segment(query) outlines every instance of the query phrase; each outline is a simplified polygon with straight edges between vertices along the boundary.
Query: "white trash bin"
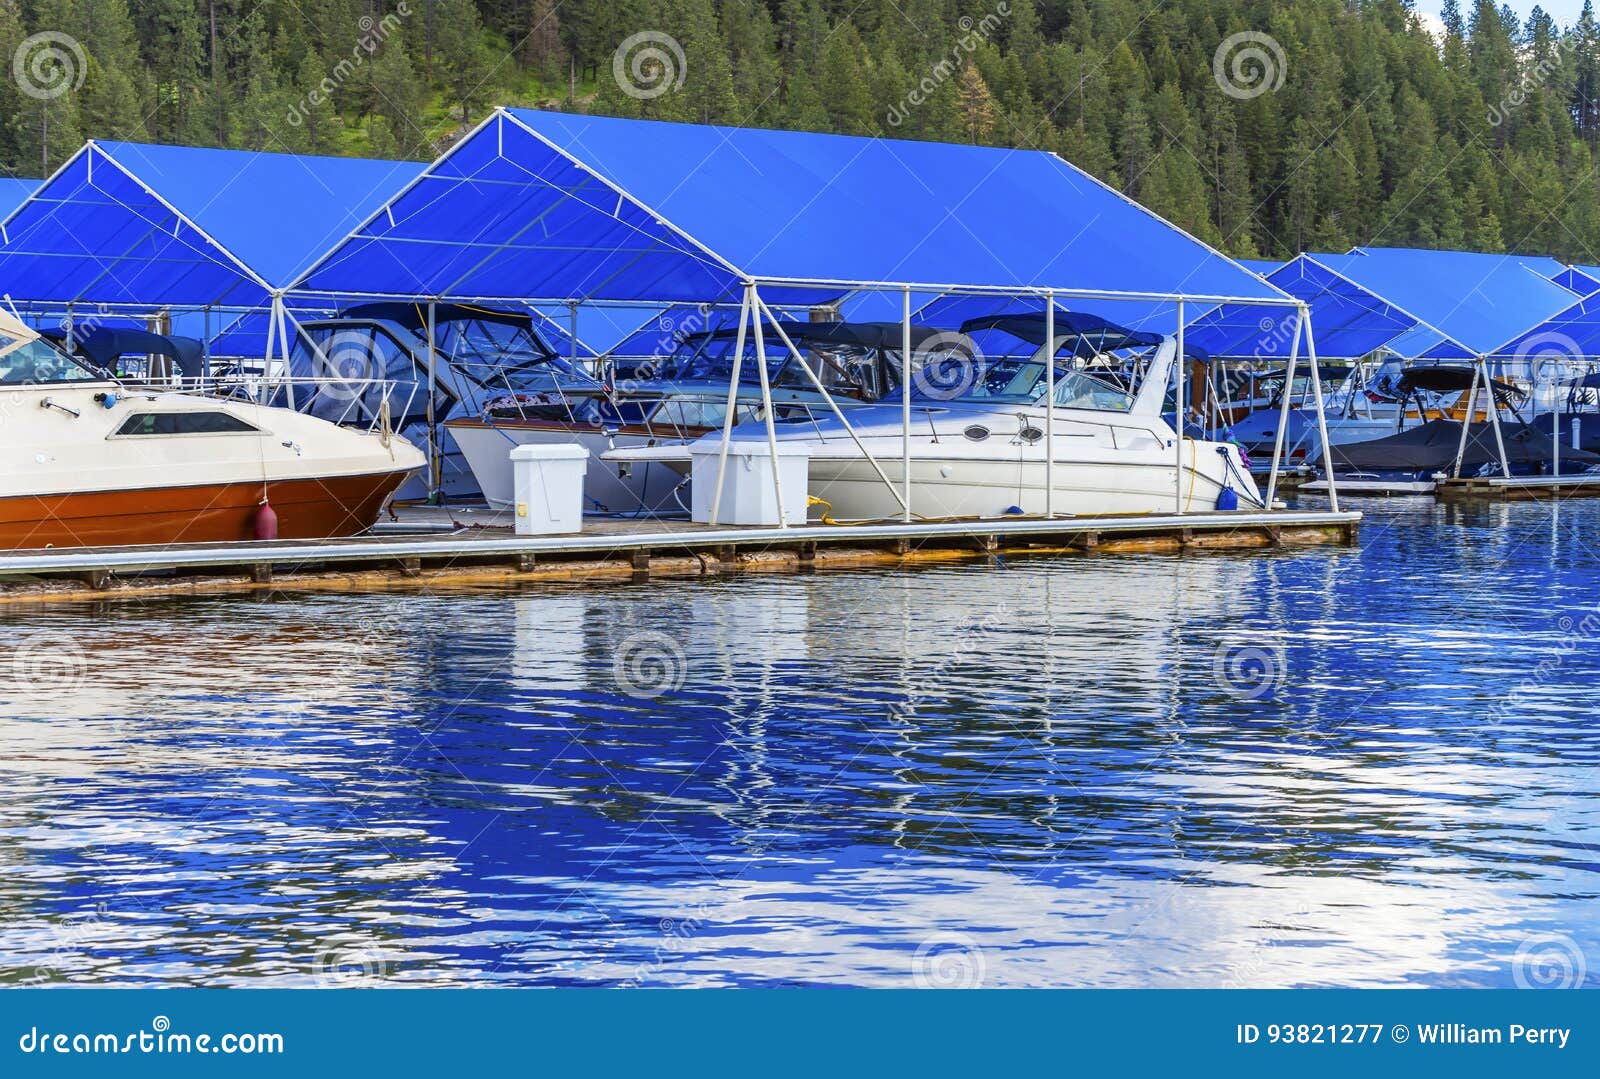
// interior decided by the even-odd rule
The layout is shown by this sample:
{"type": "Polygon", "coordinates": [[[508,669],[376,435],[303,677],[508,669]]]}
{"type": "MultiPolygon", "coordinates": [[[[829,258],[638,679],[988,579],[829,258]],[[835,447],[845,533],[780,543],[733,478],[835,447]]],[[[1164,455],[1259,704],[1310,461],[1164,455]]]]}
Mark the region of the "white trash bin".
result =
{"type": "MultiPolygon", "coordinates": [[[[779,526],[778,499],[774,487],[769,444],[764,441],[733,441],[729,445],[717,524],[779,526]]],[[[810,448],[803,444],[780,442],[777,446],[779,472],[788,524],[797,526],[806,524],[810,448]]],[[[691,444],[692,470],[691,495],[693,521],[709,524],[721,449],[721,439],[712,437],[691,444]]]]}
{"type": "Polygon", "coordinates": [[[515,530],[518,535],[551,535],[581,532],[583,492],[589,454],[585,446],[573,445],[518,445],[509,452],[514,476],[515,530]]]}

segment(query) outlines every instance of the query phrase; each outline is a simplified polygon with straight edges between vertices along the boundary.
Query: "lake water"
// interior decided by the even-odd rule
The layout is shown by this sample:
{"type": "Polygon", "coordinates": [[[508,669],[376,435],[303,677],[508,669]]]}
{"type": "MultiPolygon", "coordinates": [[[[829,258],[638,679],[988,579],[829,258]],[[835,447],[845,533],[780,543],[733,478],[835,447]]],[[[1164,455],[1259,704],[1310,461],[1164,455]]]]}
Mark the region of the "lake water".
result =
{"type": "Polygon", "coordinates": [[[1079,557],[921,569],[438,594],[243,597],[0,612],[0,967],[11,982],[216,985],[1514,986],[1600,982],[1600,699],[1600,504],[1449,507],[1371,502],[1360,549],[1253,555],[1079,557]]]}

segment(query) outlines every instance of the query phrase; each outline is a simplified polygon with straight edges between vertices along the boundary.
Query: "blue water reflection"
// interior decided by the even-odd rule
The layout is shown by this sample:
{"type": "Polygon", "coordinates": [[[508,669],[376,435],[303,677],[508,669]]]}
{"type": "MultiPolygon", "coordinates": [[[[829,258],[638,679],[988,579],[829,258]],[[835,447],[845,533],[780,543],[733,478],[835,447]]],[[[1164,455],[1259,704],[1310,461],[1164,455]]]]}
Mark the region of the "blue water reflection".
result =
{"type": "Polygon", "coordinates": [[[0,691],[0,962],[11,981],[232,985],[1508,985],[1600,980],[1596,677],[1600,670],[1599,505],[1440,507],[1423,502],[1370,505],[1360,550],[1233,556],[1030,559],[915,570],[666,582],[614,588],[216,599],[5,612],[0,625],[13,668],[0,691]]]}

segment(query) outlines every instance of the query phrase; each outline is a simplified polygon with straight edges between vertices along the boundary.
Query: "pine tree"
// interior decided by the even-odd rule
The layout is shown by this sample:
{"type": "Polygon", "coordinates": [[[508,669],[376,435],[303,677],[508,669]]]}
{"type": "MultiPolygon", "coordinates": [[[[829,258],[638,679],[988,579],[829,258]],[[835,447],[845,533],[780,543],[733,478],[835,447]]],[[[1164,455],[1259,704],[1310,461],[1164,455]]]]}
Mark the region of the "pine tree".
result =
{"type": "Polygon", "coordinates": [[[459,111],[459,119],[464,123],[471,119],[473,110],[492,99],[494,88],[491,81],[497,65],[485,42],[481,21],[472,0],[440,0],[435,9],[436,23],[434,34],[436,60],[450,100],[459,111]]]}

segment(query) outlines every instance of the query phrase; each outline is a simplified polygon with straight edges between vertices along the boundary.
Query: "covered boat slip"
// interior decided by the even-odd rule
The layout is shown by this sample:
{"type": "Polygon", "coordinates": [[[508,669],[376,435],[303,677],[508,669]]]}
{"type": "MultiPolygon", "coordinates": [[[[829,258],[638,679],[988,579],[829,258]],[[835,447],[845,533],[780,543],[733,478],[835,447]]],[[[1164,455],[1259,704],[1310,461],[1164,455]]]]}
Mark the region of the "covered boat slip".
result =
{"type": "MultiPolygon", "coordinates": [[[[91,145],[52,179],[63,198],[36,199],[13,215],[0,260],[0,280],[19,280],[40,265],[55,266],[42,302],[237,306],[264,315],[267,354],[286,353],[296,315],[365,303],[409,304],[429,326],[441,305],[717,312],[758,350],[775,339],[811,374],[779,317],[871,295],[897,314],[903,342],[913,334],[913,303],[926,296],[969,297],[1041,311],[1144,312],[1139,328],[1182,341],[1194,313],[1230,304],[1289,325],[1288,364],[1316,363],[1309,307],[1061,160],[1040,152],[634,121],[499,109],[432,166],[379,163],[354,226],[323,224],[344,237],[289,275],[287,258],[266,274],[232,249],[253,242],[242,232],[228,246],[130,173],[120,148],[91,145]],[[99,253],[40,248],[75,213],[105,232],[99,253]],[[1150,324],[1152,310],[1171,315],[1163,327],[1150,324]]],[[[909,468],[869,458],[899,505],[895,520],[841,528],[782,518],[775,529],[730,533],[716,522],[590,520],[578,536],[493,538],[493,530],[424,538],[364,537],[340,544],[337,552],[239,544],[152,552],[50,552],[7,556],[0,573],[34,575],[184,572],[245,564],[258,577],[283,564],[442,561],[582,553],[599,560],[677,545],[702,563],[721,549],[887,545],[891,558],[940,541],[964,550],[1046,542],[1092,545],[1109,532],[1128,532],[1158,546],[1263,546],[1351,537],[1358,513],[1211,512],[1173,483],[1170,511],[1112,521],[1045,513],[961,521],[922,521],[909,468]]],[[[772,412],[764,365],[756,363],[770,445],[772,412]]],[[[1183,476],[1185,439],[1172,440],[1171,475],[1183,476]]],[[[902,438],[910,444],[910,379],[904,379],[902,438]]],[[[1055,394],[1046,394],[1046,426],[1055,430],[1055,394]]],[[[1055,454],[1042,455],[1050,494],[1055,454]]],[[[1181,400],[1185,365],[1175,364],[1176,392],[1181,400]]],[[[845,418],[820,384],[833,415],[845,418]]]]}
{"type": "MultiPolygon", "coordinates": [[[[1162,332],[1181,341],[1189,317],[1222,304],[1254,306],[1289,325],[1294,349],[1315,350],[1305,305],[1054,156],[1039,152],[638,121],[501,109],[380,209],[292,285],[296,297],[419,298],[435,303],[458,301],[676,306],[707,303],[737,310],[737,334],[762,354],[774,336],[808,373],[807,361],[785,336],[779,308],[827,308],[873,296],[892,304],[905,340],[913,337],[913,311],[928,295],[982,298],[995,308],[1091,311],[1117,321],[1120,309],[1168,312],[1162,332]]],[[[903,382],[903,453],[889,463],[864,455],[896,497],[902,523],[918,517],[909,461],[911,383],[903,382]]],[[[775,441],[764,368],[758,363],[769,448],[775,441]]],[[[818,384],[832,416],[848,430],[849,420],[818,384]]],[[[1182,474],[1183,440],[1173,439],[1173,463],[1182,474]]],[[[1185,499],[1175,489],[1172,509],[1181,513],[1185,499]]]]}

